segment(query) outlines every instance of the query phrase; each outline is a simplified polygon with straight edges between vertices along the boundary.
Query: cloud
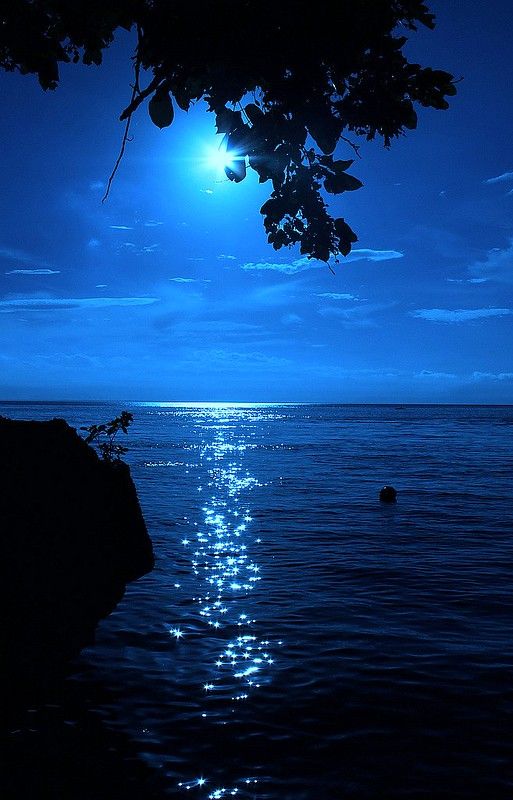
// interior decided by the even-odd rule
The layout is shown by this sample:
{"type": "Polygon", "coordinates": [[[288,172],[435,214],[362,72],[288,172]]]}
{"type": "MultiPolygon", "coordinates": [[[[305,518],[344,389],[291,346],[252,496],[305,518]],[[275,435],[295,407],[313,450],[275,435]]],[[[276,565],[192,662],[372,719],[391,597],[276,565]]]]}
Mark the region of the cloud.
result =
{"type": "Polygon", "coordinates": [[[88,247],[94,249],[95,249],[101,246],[101,242],[97,239],[95,238],[91,238],[88,242],[88,247]]]}
{"type": "Polygon", "coordinates": [[[230,371],[237,372],[241,369],[247,368],[251,370],[260,369],[282,369],[290,366],[292,362],[286,358],[275,356],[270,356],[264,353],[256,351],[238,352],[220,349],[192,350],[192,361],[196,366],[199,362],[203,362],[210,366],[213,365],[225,371],[230,371]]]}
{"type": "Polygon", "coordinates": [[[404,257],[404,253],[394,250],[384,250],[362,249],[353,249],[343,261],[348,262],[361,260],[380,261],[393,260],[404,257]]]}
{"type": "Polygon", "coordinates": [[[299,324],[303,322],[302,318],[298,315],[293,313],[289,313],[282,316],[281,320],[282,324],[289,326],[299,324]]]}
{"type": "Polygon", "coordinates": [[[155,227],[163,225],[164,223],[160,221],[150,220],[147,221],[142,224],[146,227],[155,227]]]}
{"type": "Polygon", "coordinates": [[[0,247],[0,258],[8,259],[8,260],[27,263],[37,268],[47,268],[50,266],[45,262],[23,251],[15,248],[10,248],[0,247]]]}
{"type": "Polygon", "coordinates": [[[0,301],[0,309],[7,309],[34,310],[38,311],[45,310],[58,310],[100,308],[118,306],[122,307],[141,306],[153,304],[159,302],[159,298],[145,297],[97,297],[95,298],[59,298],[55,299],[43,298],[34,298],[12,299],[0,301]]]}
{"type": "Polygon", "coordinates": [[[17,274],[26,275],[47,275],[60,274],[60,270],[44,269],[16,269],[5,272],[6,275],[13,275],[17,274]]]}
{"type": "Polygon", "coordinates": [[[278,271],[288,275],[292,275],[305,270],[325,266],[322,262],[314,261],[309,261],[306,259],[300,258],[302,259],[297,259],[290,263],[262,262],[249,262],[242,265],[242,269],[246,271],[278,271]]]}
{"type": "Polygon", "coordinates": [[[200,192],[205,193],[203,194],[211,195],[213,194],[213,190],[211,189],[205,188],[207,189],[200,189],[200,192]]]}
{"type": "Polygon", "coordinates": [[[236,260],[236,257],[232,255],[228,254],[221,254],[216,257],[220,260],[236,260]]]}
{"type": "Polygon", "coordinates": [[[469,272],[474,278],[490,280],[494,280],[507,283],[513,283],[513,240],[511,240],[508,247],[504,248],[494,248],[489,251],[484,259],[475,262],[469,266],[469,272]]]}
{"type": "Polygon", "coordinates": [[[503,182],[512,181],[513,179],[513,172],[506,172],[497,176],[486,179],[482,182],[485,184],[494,184],[503,182]]]}
{"type": "Polygon", "coordinates": [[[450,381],[459,379],[457,375],[453,373],[449,373],[433,371],[429,370],[423,370],[412,375],[413,379],[430,380],[434,380],[438,381],[443,380],[448,380],[450,381]]]}
{"type": "Polygon", "coordinates": [[[327,298],[333,300],[345,300],[349,301],[354,300],[358,300],[357,296],[347,293],[336,293],[327,292],[323,293],[317,293],[317,297],[327,298]]]}
{"type": "Polygon", "coordinates": [[[180,283],[209,283],[212,281],[209,279],[198,279],[179,277],[171,277],[173,278],[169,278],[169,281],[180,283]]]}
{"type": "Polygon", "coordinates": [[[496,373],[482,372],[476,372],[476,371],[472,373],[472,379],[476,381],[513,381],[513,373],[511,372],[496,373]]]}
{"type": "Polygon", "coordinates": [[[434,309],[419,309],[409,313],[411,316],[433,322],[452,323],[456,323],[488,318],[513,315],[513,309],[503,308],[460,309],[453,310],[433,308],[434,309]]]}
{"type": "Polygon", "coordinates": [[[188,320],[176,322],[172,326],[175,333],[184,334],[203,334],[207,333],[220,335],[236,333],[236,334],[249,333],[262,330],[260,326],[254,324],[222,319],[217,319],[213,320],[188,320]]]}
{"type": "Polygon", "coordinates": [[[149,245],[143,247],[139,247],[133,242],[126,241],[122,243],[118,246],[118,251],[128,251],[132,254],[138,257],[143,256],[148,254],[152,254],[158,250],[160,246],[159,244],[155,244],[149,245]]]}
{"type": "Polygon", "coordinates": [[[319,309],[318,313],[322,316],[328,318],[336,318],[346,327],[376,327],[377,323],[371,318],[375,313],[390,308],[392,304],[369,304],[361,304],[348,308],[343,308],[339,306],[327,306],[319,309]]]}
{"type": "Polygon", "coordinates": [[[462,284],[466,283],[473,284],[480,284],[485,283],[489,280],[486,278],[474,278],[466,279],[446,278],[447,282],[462,284]]]}
{"type": "MultiPolygon", "coordinates": [[[[241,266],[243,270],[250,271],[274,270],[289,275],[311,269],[317,268],[326,267],[326,263],[305,257],[296,259],[291,262],[249,262],[241,266]]],[[[405,256],[402,252],[391,250],[377,250],[364,248],[366,249],[354,249],[348,256],[343,259],[343,263],[353,262],[363,260],[368,260],[376,262],[396,259],[405,256]]]]}
{"type": "Polygon", "coordinates": [[[133,230],[133,227],[124,225],[110,225],[109,228],[115,230],[133,230]]]}

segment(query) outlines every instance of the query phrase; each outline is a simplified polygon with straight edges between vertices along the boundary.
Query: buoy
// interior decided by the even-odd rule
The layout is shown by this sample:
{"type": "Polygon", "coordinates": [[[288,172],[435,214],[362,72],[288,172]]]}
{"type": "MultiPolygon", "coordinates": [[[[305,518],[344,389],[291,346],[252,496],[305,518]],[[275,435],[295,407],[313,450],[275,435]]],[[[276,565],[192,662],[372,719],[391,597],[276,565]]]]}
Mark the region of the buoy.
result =
{"type": "Polygon", "coordinates": [[[390,486],[385,486],[380,490],[379,497],[380,501],[388,503],[396,502],[397,496],[397,492],[394,487],[390,486]]]}

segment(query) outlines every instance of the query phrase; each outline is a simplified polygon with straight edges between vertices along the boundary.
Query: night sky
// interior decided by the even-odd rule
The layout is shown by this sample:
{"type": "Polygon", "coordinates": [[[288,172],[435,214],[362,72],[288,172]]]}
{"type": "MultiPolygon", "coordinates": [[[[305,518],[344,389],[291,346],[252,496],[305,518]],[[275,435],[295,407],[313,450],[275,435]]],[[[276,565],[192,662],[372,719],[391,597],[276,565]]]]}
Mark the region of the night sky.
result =
{"type": "MultiPolygon", "coordinates": [[[[131,140],[107,201],[100,203],[125,127],[117,119],[130,97],[132,36],[123,31],[100,67],[63,66],[58,90],[44,93],[34,77],[0,73],[0,168],[2,180],[0,227],[0,398],[9,399],[513,403],[513,146],[511,1],[429,2],[439,19],[436,30],[412,34],[406,49],[412,59],[463,78],[447,112],[419,109],[419,128],[385,150],[380,143],[361,143],[361,158],[349,171],[364,181],[364,188],[330,200],[333,214],[345,217],[360,238],[352,253],[331,272],[325,264],[303,258],[294,249],[275,252],[266,240],[258,208],[271,192],[270,184],[259,185],[252,170],[240,185],[231,184],[208,157],[219,145],[212,116],[201,103],[188,114],[178,111],[171,128],[160,131],[151,124],[144,105],[134,117],[131,140]]],[[[346,144],[336,151],[344,159],[352,155],[346,144]]]]}

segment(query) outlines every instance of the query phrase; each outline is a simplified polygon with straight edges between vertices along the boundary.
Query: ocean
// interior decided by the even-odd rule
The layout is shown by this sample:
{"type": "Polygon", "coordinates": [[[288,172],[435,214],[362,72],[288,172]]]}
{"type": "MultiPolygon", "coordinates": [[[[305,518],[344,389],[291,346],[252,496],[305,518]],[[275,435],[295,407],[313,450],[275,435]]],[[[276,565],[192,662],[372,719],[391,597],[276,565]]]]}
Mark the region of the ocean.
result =
{"type": "Polygon", "coordinates": [[[84,777],[116,757],[140,797],[186,797],[192,800],[327,800],[403,798],[511,798],[513,791],[513,406],[470,406],[253,404],[117,403],[2,403],[0,415],[43,420],[61,416],[76,428],[111,419],[126,408],[135,420],[123,442],[157,558],[154,571],[131,585],[115,612],[98,627],[95,645],[83,651],[59,699],[27,710],[7,733],[8,750],[21,762],[38,765],[34,786],[50,787],[56,798],[104,797],[97,787],[105,777],[105,797],[117,796],[103,770],[93,793],[84,777]],[[379,489],[386,483],[397,488],[397,503],[379,503],[379,489]],[[59,769],[63,749],[68,760],[91,745],[91,754],[77,756],[81,766],[59,769]]]}

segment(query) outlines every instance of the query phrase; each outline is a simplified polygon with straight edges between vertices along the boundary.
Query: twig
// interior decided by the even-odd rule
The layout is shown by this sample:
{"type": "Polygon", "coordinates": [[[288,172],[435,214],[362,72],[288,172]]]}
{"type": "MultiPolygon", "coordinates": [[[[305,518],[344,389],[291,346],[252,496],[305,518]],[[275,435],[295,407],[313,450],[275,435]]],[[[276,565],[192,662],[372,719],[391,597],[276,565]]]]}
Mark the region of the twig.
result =
{"type": "Polygon", "coordinates": [[[357,157],[361,158],[360,151],[360,146],[353,142],[348,138],[344,136],[340,136],[341,140],[345,142],[352,148],[355,153],[357,157]]]}
{"type": "MultiPolygon", "coordinates": [[[[132,117],[132,112],[128,117],[126,124],[121,146],[119,154],[113,169],[109,178],[106,190],[101,202],[104,203],[108,196],[111,188],[112,183],[117,171],[124,154],[126,146],[127,141],[129,141],[129,130],[132,117]]],[[[135,88],[134,91],[135,94],[135,88]]]]}
{"type": "Polygon", "coordinates": [[[126,123],[119,154],[109,178],[104,196],[102,198],[102,204],[108,198],[113,181],[124,154],[127,142],[130,141],[129,132],[132,116],[135,110],[151,90],[148,86],[145,92],[141,92],[139,81],[141,65],[141,54],[142,30],[138,24],[137,30],[138,42],[134,59],[134,83],[132,89],[132,95],[130,104],[121,116],[121,120],[126,119],[126,123]],[[136,97],[139,102],[136,103],[136,97]]]}

